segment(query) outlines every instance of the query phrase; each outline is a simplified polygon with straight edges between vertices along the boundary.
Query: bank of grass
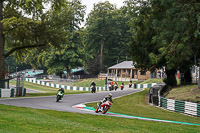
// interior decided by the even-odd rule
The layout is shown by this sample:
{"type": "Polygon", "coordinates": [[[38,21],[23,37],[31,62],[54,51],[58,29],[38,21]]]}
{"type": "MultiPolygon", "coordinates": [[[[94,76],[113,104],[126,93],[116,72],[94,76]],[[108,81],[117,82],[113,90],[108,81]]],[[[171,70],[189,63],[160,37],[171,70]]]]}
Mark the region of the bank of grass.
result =
{"type": "MultiPolygon", "coordinates": [[[[85,87],[89,87],[93,80],[96,84],[96,86],[103,87],[105,86],[105,80],[97,79],[85,79],[79,82],[74,83],[74,86],[85,87]]],[[[122,82],[125,84],[123,85],[128,85],[129,81],[121,81],[116,82],[118,83],[118,86],[121,85],[122,82]]]]}
{"type": "Polygon", "coordinates": [[[147,80],[146,80],[142,82],[138,83],[141,84],[154,83],[162,83],[163,81],[163,79],[149,79],[147,80]]]}
{"type": "MultiPolygon", "coordinates": [[[[199,123],[200,125],[200,118],[196,117],[187,116],[185,115],[174,112],[167,111],[160,108],[149,105],[145,103],[145,96],[148,92],[148,89],[145,90],[145,91],[134,94],[128,95],[121,98],[114,99],[114,101],[113,105],[109,111],[117,113],[143,117],[153,118],[166,120],[179,121],[184,122],[199,123]]],[[[96,108],[96,103],[90,103],[86,105],[89,106],[91,106],[95,108],[96,108]]],[[[200,127],[199,128],[200,130],[200,127]]]]}
{"type": "MultiPolygon", "coordinates": [[[[82,133],[87,132],[96,132],[103,133],[101,132],[118,133],[127,133],[131,132],[144,133],[144,132],[148,133],[173,132],[192,133],[200,131],[200,126],[195,126],[185,125],[166,123],[156,122],[133,119],[120,118],[101,115],[94,115],[74,113],[46,110],[35,109],[29,108],[0,105],[0,132],[6,133],[7,132],[18,132],[22,133],[33,132],[55,132],[53,133],[62,132],[78,132],[82,133]]],[[[114,100],[114,104],[110,111],[122,112],[126,114],[130,114],[135,115],[156,117],[156,115],[159,119],[161,114],[164,117],[160,117],[165,118],[169,115],[168,119],[172,119],[172,116],[175,116],[174,120],[177,120],[198,123],[200,122],[198,118],[194,118],[165,111],[151,106],[145,105],[143,100],[141,100],[144,92],[139,93],[131,95],[114,100]]]]}
{"type": "MultiPolygon", "coordinates": [[[[41,85],[25,81],[24,87],[30,89],[37,90],[42,92],[44,93],[27,93],[26,96],[48,96],[55,95],[57,93],[58,89],[59,88],[55,88],[41,85]]],[[[65,95],[70,94],[77,94],[82,93],[86,93],[89,91],[77,91],[65,90],[65,95]]],[[[15,85],[16,85],[16,81],[12,80],[11,79],[10,84],[15,85]]]]}
{"type": "Polygon", "coordinates": [[[180,100],[193,102],[197,102],[200,103],[200,89],[198,89],[198,85],[185,85],[187,86],[182,86],[176,87],[171,89],[167,95],[166,98],[180,100]]]}

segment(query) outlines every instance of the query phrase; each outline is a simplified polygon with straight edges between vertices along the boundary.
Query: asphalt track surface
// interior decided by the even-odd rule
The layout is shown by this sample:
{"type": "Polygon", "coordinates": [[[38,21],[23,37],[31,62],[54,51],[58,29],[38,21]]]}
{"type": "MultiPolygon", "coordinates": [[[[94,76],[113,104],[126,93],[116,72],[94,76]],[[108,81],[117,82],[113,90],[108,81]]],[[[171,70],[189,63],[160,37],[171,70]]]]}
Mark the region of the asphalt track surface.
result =
{"type": "MultiPolygon", "coordinates": [[[[110,93],[112,93],[113,97],[113,99],[122,96],[127,95],[138,92],[144,90],[142,89],[124,89],[126,90],[109,91],[100,92],[92,93],[77,94],[65,95],[61,101],[57,102],[56,101],[56,96],[37,97],[32,97],[16,98],[2,99],[0,100],[0,104],[17,106],[22,107],[27,107],[39,109],[55,110],[59,111],[74,112],[79,113],[98,114],[93,111],[82,110],[75,108],[72,107],[79,104],[83,104],[85,103],[99,101],[103,99],[104,97],[110,93]]],[[[114,107],[114,102],[113,105],[114,107]]]]}

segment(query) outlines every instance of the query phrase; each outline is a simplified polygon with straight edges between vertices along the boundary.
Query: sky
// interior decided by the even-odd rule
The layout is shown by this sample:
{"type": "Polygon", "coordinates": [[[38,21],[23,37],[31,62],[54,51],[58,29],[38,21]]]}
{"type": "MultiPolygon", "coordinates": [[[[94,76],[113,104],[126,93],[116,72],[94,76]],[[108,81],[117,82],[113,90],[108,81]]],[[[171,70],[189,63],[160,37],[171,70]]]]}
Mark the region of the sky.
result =
{"type": "Polygon", "coordinates": [[[85,5],[86,5],[86,15],[88,15],[93,8],[93,4],[97,4],[99,2],[103,2],[108,1],[112,4],[114,4],[118,7],[116,8],[121,8],[119,7],[123,6],[123,1],[125,0],[82,0],[82,4],[85,5]]]}

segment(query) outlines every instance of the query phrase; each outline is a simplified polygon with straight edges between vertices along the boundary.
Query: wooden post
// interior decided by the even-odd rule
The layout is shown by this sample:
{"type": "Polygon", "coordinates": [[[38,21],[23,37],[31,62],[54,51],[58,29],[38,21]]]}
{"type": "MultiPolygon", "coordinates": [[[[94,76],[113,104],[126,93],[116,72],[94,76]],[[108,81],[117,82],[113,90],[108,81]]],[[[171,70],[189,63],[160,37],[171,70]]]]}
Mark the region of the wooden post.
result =
{"type": "Polygon", "coordinates": [[[131,67],[130,78],[131,80],[132,78],[132,69],[131,67]]]}
{"type": "Polygon", "coordinates": [[[116,69],[116,78],[115,78],[117,82],[118,75],[117,77],[118,69],[116,69]]]}
{"type": "Polygon", "coordinates": [[[122,80],[122,68],[121,70],[121,82],[122,80]]]}

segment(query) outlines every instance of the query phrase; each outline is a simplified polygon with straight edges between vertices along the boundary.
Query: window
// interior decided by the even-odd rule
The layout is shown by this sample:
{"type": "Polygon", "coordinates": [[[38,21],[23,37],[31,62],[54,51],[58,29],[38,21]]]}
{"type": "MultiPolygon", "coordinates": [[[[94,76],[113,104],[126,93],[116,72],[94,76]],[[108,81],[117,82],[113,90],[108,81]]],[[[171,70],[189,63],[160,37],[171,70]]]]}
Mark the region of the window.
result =
{"type": "Polygon", "coordinates": [[[140,75],[146,75],[146,71],[145,70],[141,70],[140,73],[140,75]]]}

